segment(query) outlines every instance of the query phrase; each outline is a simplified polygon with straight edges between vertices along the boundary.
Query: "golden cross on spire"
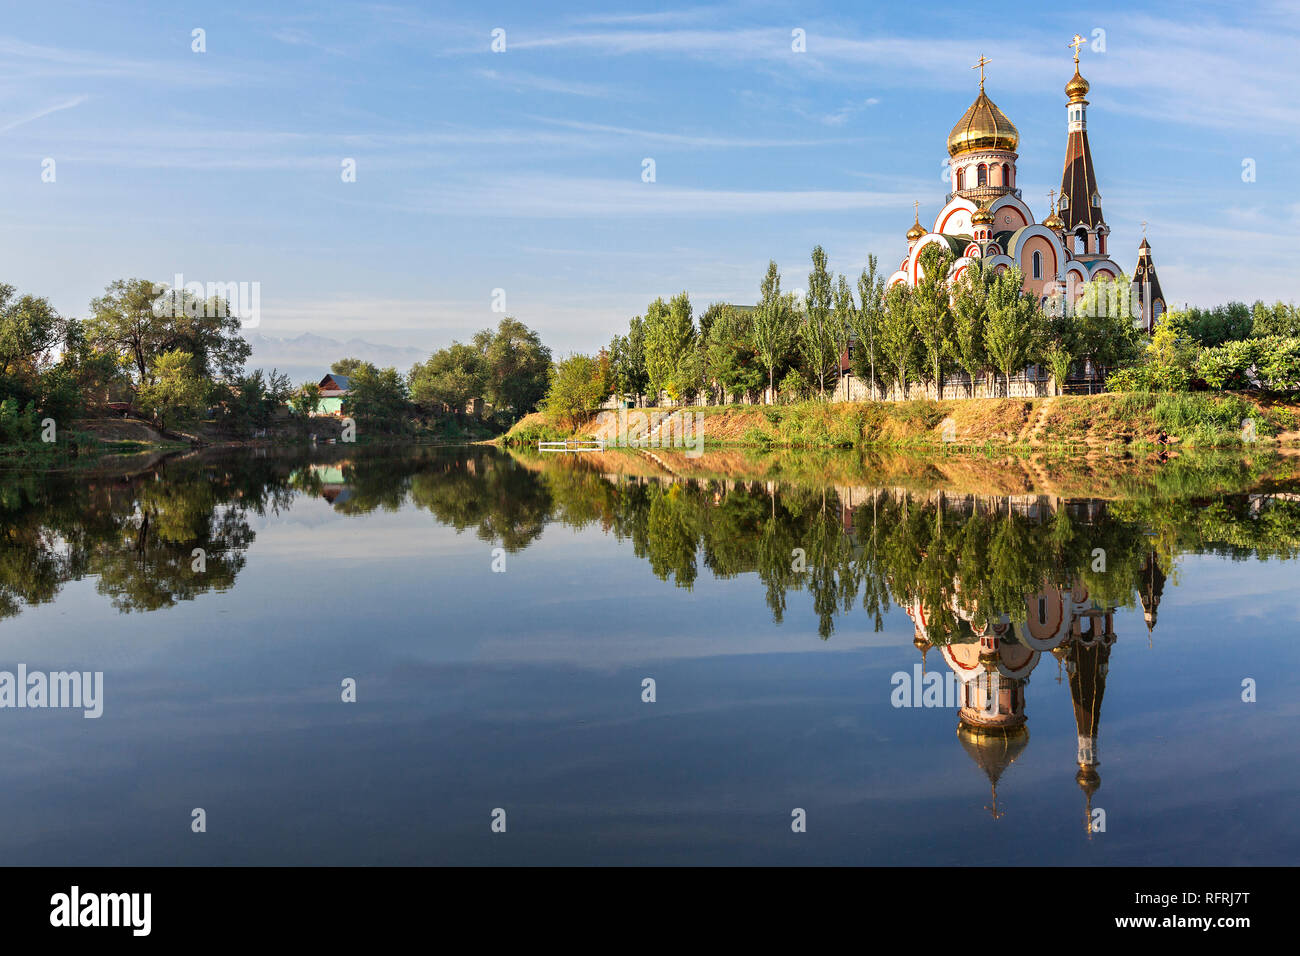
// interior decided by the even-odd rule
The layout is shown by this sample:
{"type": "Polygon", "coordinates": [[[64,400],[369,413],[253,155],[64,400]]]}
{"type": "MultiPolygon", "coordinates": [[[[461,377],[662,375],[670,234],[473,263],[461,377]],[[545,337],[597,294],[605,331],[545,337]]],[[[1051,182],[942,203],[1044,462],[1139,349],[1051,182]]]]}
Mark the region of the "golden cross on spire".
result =
{"type": "Polygon", "coordinates": [[[919,223],[919,201],[914,201],[915,213],[915,217],[917,222],[919,223]]]}
{"type": "Polygon", "coordinates": [[[985,56],[981,55],[978,62],[970,68],[980,70],[980,88],[983,92],[985,78],[984,67],[992,61],[985,56]]]}
{"type": "Polygon", "coordinates": [[[1079,48],[1087,42],[1082,36],[1076,33],[1072,39],[1067,45],[1074,48],[1074,62],[1077,70],[1079,62],[1079,48]]]}
{"type": "Polygon", "coordinates": [[[1051,189],[1049,192],[1049,198],[1050,206],[1053,213],[1056,209],[1055,200],[1055,190],[1051,189]]]}
{"type": "Polygon", "coordinates": [[[1144,238],[1146,237],[1147,228],[1148,222],[1144,220],[1139,224],[1141,224],[1144,238]]]}

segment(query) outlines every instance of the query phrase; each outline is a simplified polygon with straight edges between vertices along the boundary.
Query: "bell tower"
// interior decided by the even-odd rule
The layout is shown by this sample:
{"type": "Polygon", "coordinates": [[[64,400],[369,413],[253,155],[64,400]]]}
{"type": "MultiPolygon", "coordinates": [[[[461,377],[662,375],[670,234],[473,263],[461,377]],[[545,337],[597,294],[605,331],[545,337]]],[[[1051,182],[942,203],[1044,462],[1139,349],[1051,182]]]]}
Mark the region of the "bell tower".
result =
{"type": "Polygon", "coordinates": [[[1079,73],[1079,47],[1086,41],[1077,33],[1069,45],[1074,48],[1075,73],[1065,86],[1067,98],[1067,147],[1057,212],[1063,224],[1062,232],[1067,248],[1074,258],[1087,261],[1108,258],[1107,239],[1110,230],[1102,216],[1101,198],[1095,174],[1087,132],[1087,94],[1091,86],[1079,73]]]}

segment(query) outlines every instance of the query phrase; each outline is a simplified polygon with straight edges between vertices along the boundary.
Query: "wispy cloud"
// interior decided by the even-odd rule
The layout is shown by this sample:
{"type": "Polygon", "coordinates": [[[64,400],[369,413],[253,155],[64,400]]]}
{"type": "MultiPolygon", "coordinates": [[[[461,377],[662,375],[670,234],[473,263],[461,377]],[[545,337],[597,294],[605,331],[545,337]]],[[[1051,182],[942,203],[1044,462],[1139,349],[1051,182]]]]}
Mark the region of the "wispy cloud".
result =
{"type": "Polygon", "coordinates": [[[668,186],[661,183],[644,183],[638,179],[620,180],[534,176],[510,176],[486,185],[452,184],[422,193],[425,208],[446,214],[552,218],[669,217],[685,218],[792,213],[828,213],[867,209],[904,208],[911,205],[910,193],[895,191],[790,190],[735,190],[668,186]]]}
{"type": "Polygon", "coordinates": [[[32,113],[4,123],[0,123],[0,133],[6,132],[56,112],[74,108],[89,99],[84,95],[79,95],[40,109],[32,113]]]}
{"type": "Polygon", "coordinates": [[[495,69],[481,69],[474,71],[476,75],[517,92],[544,93],[602,98],[612,96],[614,91],[611,87],[598,84],[570,81],[542,75],[517,71],[499,71],[495,69]]]}

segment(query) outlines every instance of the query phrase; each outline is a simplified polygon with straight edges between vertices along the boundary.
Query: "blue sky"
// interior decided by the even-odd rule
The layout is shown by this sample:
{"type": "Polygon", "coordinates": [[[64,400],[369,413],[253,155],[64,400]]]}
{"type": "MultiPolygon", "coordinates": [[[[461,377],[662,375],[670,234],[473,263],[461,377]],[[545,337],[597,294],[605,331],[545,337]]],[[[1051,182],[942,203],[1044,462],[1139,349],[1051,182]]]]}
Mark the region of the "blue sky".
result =
{"type": "Polygon", "coordinates": [[[1032,4],[1003,4],[976,18],[970,4],[761,3],[703,5],[638,3],[534,4],[234,3],[6,4],[0,33],[0,280],[48,297],[67,315],[85,315],[89,299],[116,277],[261,282],[261,334],[281,339],[306,333],[431,349],[495,323],[493,289],[504,289],[506,310],[537,329],[557,353],[596,349],[655,297],[687,289],[699,310],[712,300],[753,301],[768,258],[779,261],[789,287],[805,286],[810,248],[822,243],[834,269],[855,275],[872,252],[891,270],[903,253],[914,199],[931,222],[947,191],[941,173],[946,135],[976,93],[975,59],[991,56],[986,90],[1021,130],[1020,186],[1036,214],[1059,181],[1066,139],[1063,85],[1072,72],[1068,39],[1104,30],[1105,50],[1083,48],[1083,72],[1092,84],[1089,129],[1115,257],[1131,270],[1144,219],[1169,300],[1209,305],[1231,298],[1296,299],[1295,249],[1283,240],[1300,211],[1295,137],[1300,125],[1300,7],[1295,4],[1090,4],[1083,13],[1032,4]],[[191,52],[193,29],[206,30],[206,53],[191,52]],[[806,31],[806,53],[792,51],[792,30],[806,31]],[[356,183],[340,177],[345,158],[356,159],[356,183]],[[643,159],[654,158],[656,182],[642,182],[643,159]],[[56,181],[41,182],[44,159],[55,159],[56,181]],[[505,30],[505,52],[489,49],[495,28],[505,30]],[[1243,160],[1255,160],[1256,181],[1242,182],[1243,160]]]}

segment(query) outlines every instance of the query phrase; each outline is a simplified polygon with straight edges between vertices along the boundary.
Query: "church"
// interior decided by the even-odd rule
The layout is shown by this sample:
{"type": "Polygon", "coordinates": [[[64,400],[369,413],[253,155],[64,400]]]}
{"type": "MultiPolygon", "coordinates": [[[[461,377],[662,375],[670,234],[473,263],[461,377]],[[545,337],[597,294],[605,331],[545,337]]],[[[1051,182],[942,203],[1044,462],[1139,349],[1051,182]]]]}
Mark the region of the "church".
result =
{"type": "MultiPolygon", "coordinates": [[[[1088,141],[1087,114],[1089,84],[1079,72],[1079,46],[1085,42],[1078,34],[1073,40],[1075,73],[1065,85],[1068,136],[1059,198],[1052,190],[1053,207],[1042,223],[1037,221],[1017,185],[1018,129],[984,91],[986,57],[979,58],[980,86],[978,95],[947,138],[951,190],[928,232],[920,223],[919,216],[907,233],[908,253],[887,283],[916,285],[921,275],[920,254],[933,244],[954,254],[951,281],[957,281],[971,262],[981,258],[996,271],[1018,265],[1024,276],[1024,290],[1044,305],[1053,294],[1076,299],[1086,281],[1119,278],[1124,272],[1111,257],[1109,246],[1110,229],[1103,216],[1102,201],[1088,141]]],[[[1147,241],[1144,237],[1133,279],[1135,323],[1149,334],[1166,308],[1147,241]]]]}

